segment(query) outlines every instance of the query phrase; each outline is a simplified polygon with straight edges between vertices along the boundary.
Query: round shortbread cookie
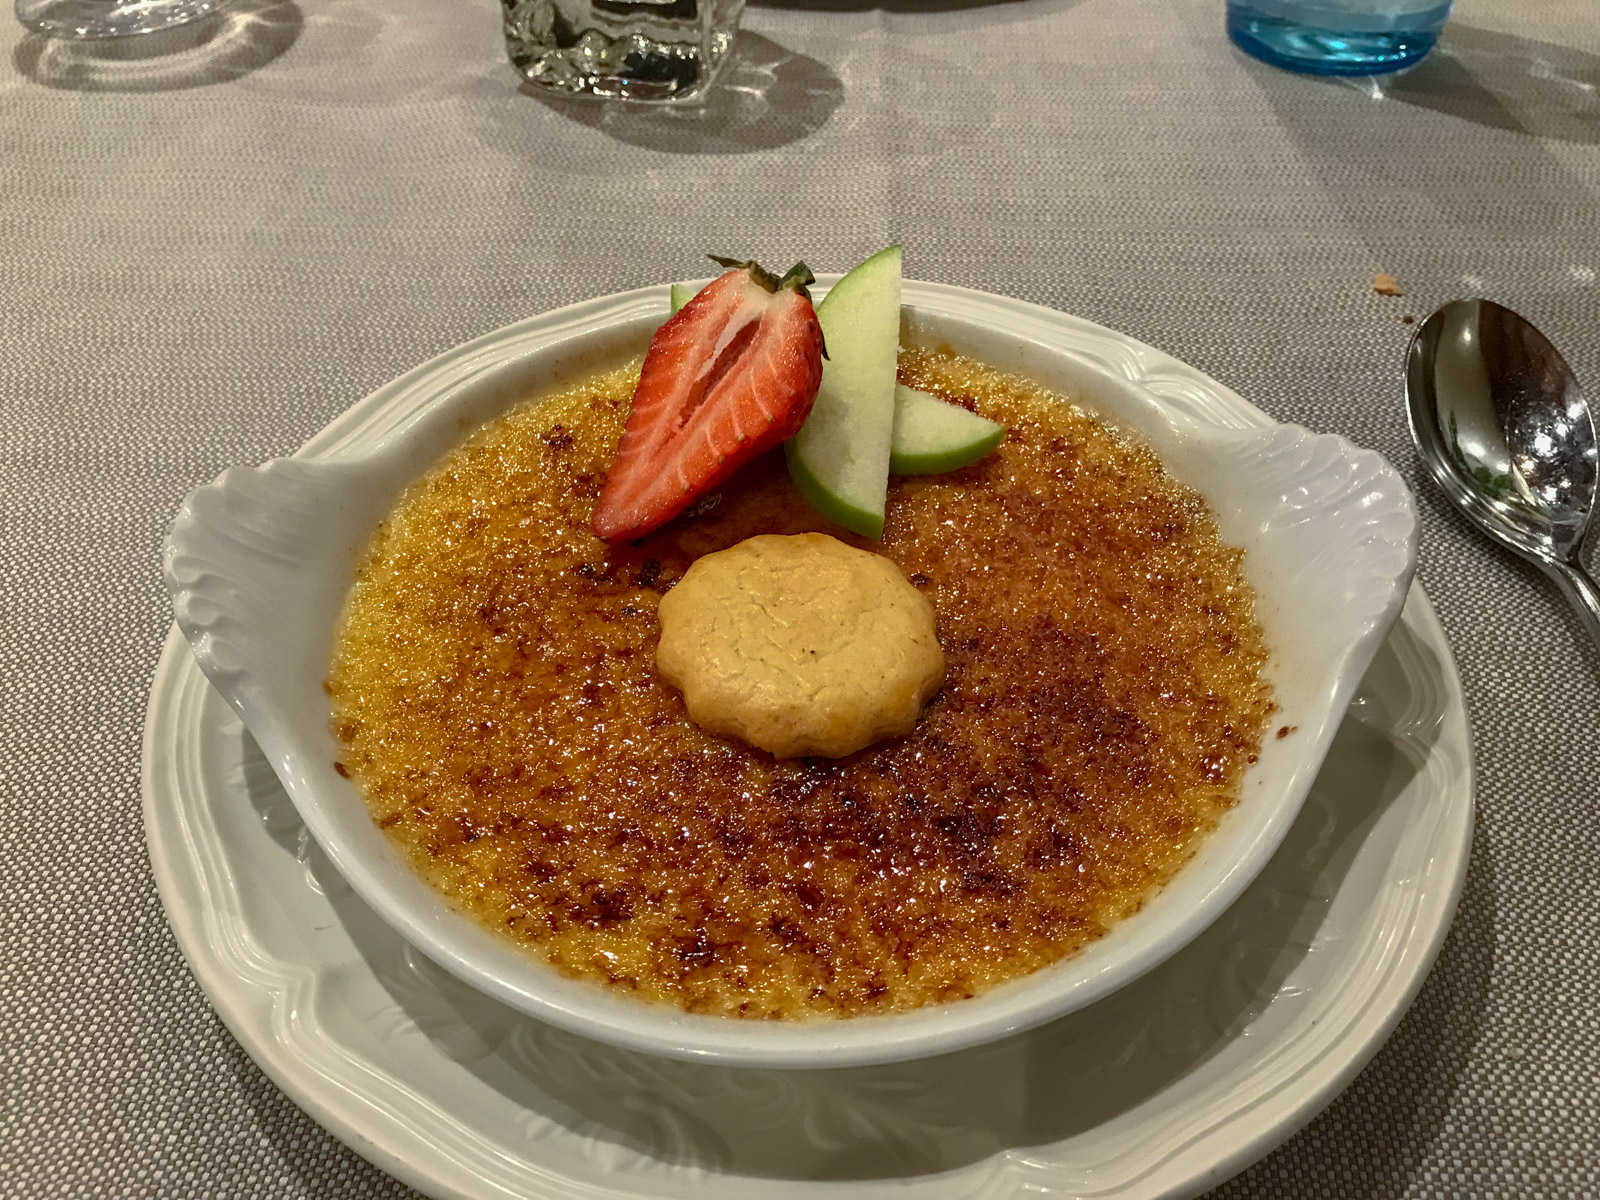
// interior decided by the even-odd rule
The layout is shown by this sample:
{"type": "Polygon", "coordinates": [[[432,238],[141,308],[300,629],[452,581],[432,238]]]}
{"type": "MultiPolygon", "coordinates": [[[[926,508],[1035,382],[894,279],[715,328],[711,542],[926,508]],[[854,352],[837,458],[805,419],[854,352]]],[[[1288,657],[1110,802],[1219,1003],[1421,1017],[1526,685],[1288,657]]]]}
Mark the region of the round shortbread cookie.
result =
{"type": "Polygon", "coordinates": [[[709,732],[732,736],[780,757],[843,757],[886,737],[907,734],[944,677],[945,662],[936,637],[933,608],[890,560],[815,532],[791,536],[761,535],[698,559],[661,601],[657,667],[663,677],[682,692],[691,718],[709,732]]]}

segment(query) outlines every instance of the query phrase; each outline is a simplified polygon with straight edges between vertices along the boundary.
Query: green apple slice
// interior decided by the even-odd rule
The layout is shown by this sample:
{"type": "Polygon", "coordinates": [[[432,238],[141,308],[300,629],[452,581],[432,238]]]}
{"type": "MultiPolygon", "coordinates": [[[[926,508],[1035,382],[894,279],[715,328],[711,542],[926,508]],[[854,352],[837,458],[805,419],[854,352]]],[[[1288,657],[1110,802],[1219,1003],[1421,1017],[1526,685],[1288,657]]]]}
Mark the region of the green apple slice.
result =
{"type": "Polygon", "coordinates": [[[671,313],[675,314],[683,308],[698,291],[692,284],[673,282],[670,287],[670,299],[671,313]]]}
{"type": "Polygon", "coordinates": [[[895,390],[895,409],[888,470],[895,475],[927,475],[952,471],[977,461],[998,446],[1005,436],[1006,427],[933,395],[898,383],[895,390]]]}
{"type": "Polygon", "coordinates": [[[805,498],[825,516],[852,531],[873,538],[881,537],[887,488],[899,343],[902,251],[894,245],[863,262],[840,279],[816,308],[827,350],[820,387],[809,418],[785,447],[790,475],[805,498]]]}

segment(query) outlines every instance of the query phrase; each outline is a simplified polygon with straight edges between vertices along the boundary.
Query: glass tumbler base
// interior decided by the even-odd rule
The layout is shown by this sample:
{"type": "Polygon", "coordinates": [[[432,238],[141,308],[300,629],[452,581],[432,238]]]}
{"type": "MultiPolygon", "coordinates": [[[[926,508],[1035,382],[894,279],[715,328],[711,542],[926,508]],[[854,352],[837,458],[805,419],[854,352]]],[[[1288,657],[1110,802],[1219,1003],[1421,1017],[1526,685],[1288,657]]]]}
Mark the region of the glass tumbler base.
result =
{"type": "Polygon", "coordinates": [[[87,40],[127,37],[174,28],[212,15],[227,4],[229,0],[15,0],[14,12],[19,23],[35,33],[60,39],[87,40]]]}
{"type": "Polygon", "coordinates": [[[660,103],[693,104],[701,100],[730,56],[743,0],[503,0],[504,30],[508,53],[513,65],[529,83],[549,94],[660,103]]]}
{"type": "Polygon", "coordinates": [[[1277,67],[1298,72],[1325,75],[1372,75],[1395,71],[1413,65],[1426,56],[1438,40],[1440,26],[1450,7],[1447,3],[1434,19],[1419,21],[1416,27],[1358,31],[1315,27],[1274,16],[1253,13],[1243,6],[1229,5],[1226,30],[1234,43],[1251,55],[1277,67]]]}

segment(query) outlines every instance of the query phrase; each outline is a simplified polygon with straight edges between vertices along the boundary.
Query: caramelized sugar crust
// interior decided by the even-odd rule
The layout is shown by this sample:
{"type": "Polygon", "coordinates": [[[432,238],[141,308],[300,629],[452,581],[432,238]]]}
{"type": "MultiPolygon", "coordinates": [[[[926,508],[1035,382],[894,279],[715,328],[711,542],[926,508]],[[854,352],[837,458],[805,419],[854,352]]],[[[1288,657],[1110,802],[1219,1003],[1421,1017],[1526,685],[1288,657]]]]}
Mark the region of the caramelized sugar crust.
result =
{"type": "Polygon", "coordinates": [[[510,413],[473,436],[409,491],[376,535],[348,601],[328,685],[345,770],[360,784],[375,818],[445,895],[559,967],[698,1012],[784,1018],[903,1010],[962,997],[1067,956],[1134,909],[1180,865],[1236,794],[1272,706],[1261,672],[1266,655],[1237,552],[1222,545],[1203,501],[1167,477],[1152,454],[1035,386],[947,354],[905,354],[902,380],[971,406],[1010,427],[998,452],[957,474],[893,482],[881,547],[833,528],[797,496],[776,454],[747,468],[709,505],[635,546],[609,549],[588,533],[588,516],[623,423],[634,374],[623,369],[510,413]],[[786,762],[700,731],[653,667],[657,603],[696,557],[756,534],[822,530],[889,555],[934,604],[949,675],[912,734],[841,760],[786,762]]]}

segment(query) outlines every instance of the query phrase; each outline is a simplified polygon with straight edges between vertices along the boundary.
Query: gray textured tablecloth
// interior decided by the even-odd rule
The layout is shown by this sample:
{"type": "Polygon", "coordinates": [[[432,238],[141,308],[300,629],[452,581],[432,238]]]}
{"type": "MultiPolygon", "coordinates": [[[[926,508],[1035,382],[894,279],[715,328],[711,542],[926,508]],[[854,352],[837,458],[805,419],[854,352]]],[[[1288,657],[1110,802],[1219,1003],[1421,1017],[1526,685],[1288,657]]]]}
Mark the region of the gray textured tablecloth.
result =
{"type": "Polygon", "coordinates": [[[1228,1197],[1600,1195],[1600,661],[1550,585],[1469,532],[1421,477],[1404,435],[1399,372],[1411,315],[1459,293],[1486,292],[1536,318],[1600,395],[1600,10],[1592,0],[1462,1],[1438,55],[1383,91],[1280,74],[1233,51],[1222,35],[1222,0],[776,1],[748,10],[733,85],[699,118],[552,106],[523,92],[504,61],[492,0],[244,0],[227,22],[153,44],[68,53],[0,23],[0,297],[0,1196],[390,1197],[406,1190],[327,1135],[259,1073],[210,1011],[167,930],[143,849],[138,778],[143,700],[170,613],[158,576],[158,539],[181,494],[229,465],[286,453],[369,389],[452,344],[544,309],[597,294],[696,273],[707,249],[840,270],[893,239],[906,243],[908,274],[1016,295],[1115,326],[1197,365],[1278,416],[1341,432],[1385,452],[1418,487],[1424,522],[1420,571],[1457,651],[1471,707],[1480,776],[1478,835],[1458,920],[1414,1010],[1353,1086],[1305,1131],[1221,1190],[1228,1197]],[[1373,294],[1376,271],[1399,278],[1404,299],[1373,294]]]}

